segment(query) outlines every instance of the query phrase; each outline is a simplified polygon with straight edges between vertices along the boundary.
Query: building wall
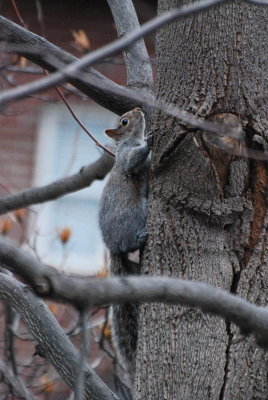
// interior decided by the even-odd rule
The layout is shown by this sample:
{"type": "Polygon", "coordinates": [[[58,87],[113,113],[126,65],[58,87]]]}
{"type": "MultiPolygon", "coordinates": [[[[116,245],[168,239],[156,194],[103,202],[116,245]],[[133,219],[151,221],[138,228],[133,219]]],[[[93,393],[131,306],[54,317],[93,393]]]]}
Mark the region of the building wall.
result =
{"type": "MultiPolygon", "coordinates": [[[[43,110],[48,104],[60,102],[57,93],[53,89],[45,93],[41,93],[34,96],[6,106],[0,115],[0,197],[38,184],[33,178],[35,174],[35,165],[38,131],[43,110]]],[[[79,57],[84,54],[75,47],[72,31],[84,30],[90,40],[91,46],[89,50],[93,50],[115,39],[117,35],[111,14],[106,0],[93,0],[89,1],[83,0],[58,0],[53,2],[49,1],[41,1],[43,15],[42,22],[38,21],[35,1],[17,2],[19,8],[25,23],[30,30],[45,37],[53,43],[79,57]]],[[[124,84],[126,77],[122,57],[116,56],[116,62],[104,62],[93,66],[99,71],[119,84],[124,84]]],[[[27,74],[9,72],[4,79],[4,71],[0,77],[0,86],[3,91],[13,86],[33,80],[35,76],[27,74]]],[[[137,1],[135,3],[141,22],[151,18],[155,11],[155,1],[137,1]]],[[[0,14],[19,24],[18,19],[9,0],[0,2],[0,14]]],[[[0,53],[0,65],[11,61],[20,63],[25,61],[16,59],[16,56],[0,53]]],[[[90,100],[85,100],[75,96],[68,95],[68,100],[77,107],[81,104],[90,104],[90,100]]],[[[147,41],[151,54],[153,51],[153,38],[149,37],[147,41]]],[[[29,62],[25,66],[37,67],[29,62]]]]}

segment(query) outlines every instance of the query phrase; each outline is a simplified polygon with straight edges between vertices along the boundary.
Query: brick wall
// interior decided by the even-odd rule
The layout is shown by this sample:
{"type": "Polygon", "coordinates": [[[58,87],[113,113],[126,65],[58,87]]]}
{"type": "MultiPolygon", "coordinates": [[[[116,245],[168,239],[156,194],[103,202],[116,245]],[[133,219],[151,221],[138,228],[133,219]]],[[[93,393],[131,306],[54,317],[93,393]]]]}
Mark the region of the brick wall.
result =
{"type": "MultiPolygon", "coordinates": [[[[112,18],[106,0],[76,1],[69,1],[43,2],[43,27],[37,20],[35,2],[18,2],[23,19],[30,30],[38,34],[44,34],[49,41],[80,57],[82,53],[77,51],[73,45],[72,30],[84,29],[90,39],[92,50],[116,38],[116,33],[112,18]]],[[[44,102],[38,98],[47,97],[59,99],[54,90],[49,92],[37,95],[36,98],[25,99],[9,106],[4,111],[5,115],[0,115],[0,195],[6,194],[7,190],[14,191],[31,186],[33,174],[36,136],[40,112],[44,102]]],[[[103,63],[95,66],[97,70],[118,83],[125,84],[125,70],[123,65],[103,63]]],[[[137,1],[136,6],[141,15],[141,21],[150,18],[153,13],[153,1],[137,1]]],[[[18,21],[9,1],[3,1],[0,6],[0,11],[2,15],[18,23],[18,21]]],[[[23,83],[33,79],[26,74],[18,74],[10,73],[9,78],[14,80],[18,83],[23,83]]],[[[1,90],[11,87],[8,83],[0,77],[1,90]]],[[[152,40],[149,39],[149,47],[152,52],[152,40]]],[[[77,98],[69,99],[78,102],[77,98]]],[[[4,61],[0,58],[0,63],[4,61]]]]}

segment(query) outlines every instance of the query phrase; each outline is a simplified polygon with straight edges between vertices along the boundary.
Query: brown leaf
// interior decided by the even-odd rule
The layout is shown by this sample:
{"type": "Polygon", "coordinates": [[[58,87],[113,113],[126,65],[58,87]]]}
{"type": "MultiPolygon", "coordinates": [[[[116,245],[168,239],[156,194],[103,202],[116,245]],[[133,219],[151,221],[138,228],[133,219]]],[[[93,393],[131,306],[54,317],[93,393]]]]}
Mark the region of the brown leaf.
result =
{"type": "Polygon", "coordinates": [[[25,67],[27,64],[27,59],[25,57],[21,56],[19,60],[19,63],[20,67],[25,67]]]}
{"type": "Polygon", "coordinates": [[[108,322],[103,330],[104,325],[103,323],[99,324],[98,327],[98,328],[100,332],[100,334],[103,334],[103,336],[107,341],[111,341],[111,324],[108,322]]]}
{"type": "Polygon", "coordinates": [[[22,222],[23,218],[24,220],[25,214],[25,209],[19,209],[15,211],[14,210],[14,215],[19,222],[22,222]]]}
{"type": "Polygon", "coordinates": [[[40,382],[44,391],[48,393],[52,392],[54,390],[56,385],[55,384],[52,380],[49,380],[47,376],[41,376],[40,378],[40,382]]]}
{"type": "Polygon", "coordinates": [[[11,230],[14,224],[15,223],[11,220],[7,218],[3,219],[0,223],[0,233],[4,235],[7,235],[11,230]]]}
{"type": "Polygon", "coordinates": [[[58,304],[53,302],[49,302],[51,303],[48,303],[48,307],[51,312],[52,312],[55,316],[57,312],[59,307],[58,308],[58,304]]]}
{"type": "Polygon", "coordinates": [[[68,242],[72,233],[72,230],[69,228],[67,227],[59,231],[59,237],[60,241],[64,244],[68,242]]]}
{"type": "Polygon", "coordinates": [[[76,46],[81,50],[83,51],[87,51],[90,49],[91,45],[90,40],[84,30],[81,29],[77,31],[74,30],[72,31],[71,32],[74,38],[76,46]]]}
{"type": "Polygon", "coordinates": [[[98,273],[93,276],[96,278],[107,278],[109,275],[109,271],[107,267],[103,267],[98,273]]]}

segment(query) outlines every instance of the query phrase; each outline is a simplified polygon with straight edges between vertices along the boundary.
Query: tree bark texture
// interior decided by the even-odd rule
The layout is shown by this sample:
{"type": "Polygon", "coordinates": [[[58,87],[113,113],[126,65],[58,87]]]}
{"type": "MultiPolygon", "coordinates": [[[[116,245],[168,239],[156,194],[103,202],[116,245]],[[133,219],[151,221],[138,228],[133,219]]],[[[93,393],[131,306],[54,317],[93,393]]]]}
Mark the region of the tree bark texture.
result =
{"type": "MultiPolygon", "coordinates": [[[[268,300],[267,191],[267,162],[234,157],[209,145],[205,134],[182,125],[168,117],[158,114],[152,127],[155,133],[149,201],[149,214],[147,222],[149,236],[143,256],[143,273],[168,275],[199,281],[203,281],[233,292],[258,305],[266,305],[268,300]]],[[[244,136],[239,143],[261,151],[266,148],[268,127],[267,96],[268,68],[268,9],[262,6],[241,2],[229,2],[216,8],[182,20],[160,30],[157,41],[158,71],[157,97],[202,117],[216,116],[216,120],[224,119],[227,112],[243,124],[244,136]]],[[[244,337],[234,326],[215,317],[205,315],[190,308],[156,304],[141,306],[140,323],[136,369],[136,398],[144,400],[187,400],[268,399],[268,382],[267,378],[268,356],[252,339],[244,337]]],[[[178,0],[159,0],[158,12],[162,13],[178,5],[178,0]]]]}

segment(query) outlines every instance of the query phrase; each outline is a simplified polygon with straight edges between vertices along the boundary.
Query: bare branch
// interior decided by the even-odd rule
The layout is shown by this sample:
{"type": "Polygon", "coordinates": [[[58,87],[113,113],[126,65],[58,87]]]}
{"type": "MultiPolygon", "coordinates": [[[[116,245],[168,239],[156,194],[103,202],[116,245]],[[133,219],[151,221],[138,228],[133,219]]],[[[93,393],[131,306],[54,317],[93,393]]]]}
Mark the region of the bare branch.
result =
{"type": "MultiPolygon", "coordinates": [[[[136,93],[135,91],[121,87],[117,87],[115,95],[129,98],[127,102],[132,101],[132,104],[143,106],[145,109],[158,110],[177,119],[182,122],[193,127],[202,129],[209,132],[217,134],[209,137],[211,144],[230,154],[237,156],[259,160],[268,160],[266,145],[263,151],[247,148],[242,146],[238,147],[229,141],[224,140],[229,137],[235,139],[240,138],[242,134],[240,126],[238,129],[227,124],[223,124],[214,122],[200,118],[184,110],[179,109],[171,104],[167,104],[161,100],[153,99],[141,93],[136,93]]],[[[99,82],[100,89],[105,89],[99,82]]],[[[0,215],[1,213],[1,203],[0,205],[0,215]]]]}
{"type": "MultiPolygon", "coordinates": [[[[83,68],[93,64],[102,59],[124,50],[148,33],[154,32],[166,24],[171,23],[180,18],[203,11],[227,1],[228,0],[201,0],[200,2],[176,8],[153,19],[146,23],[140,28],[110,44],[109,44],[86,55],[79,60],[72,63],[68,66],[46,78],[39,79],[39,80],[19,87],[15,89],[11,89],[7,91],[3,91],[0,97],[0,106],[10,103],[12,101],[20,99],[35,92],[47,89],[54,85],[62,83],[66,81],[72,81],[73,78],[77,78],[83,68]]],[[[131,109],[129,99],[122,96],[120,100],[121,100],[127,104],[127,108],[123,107],[124,110],[131,109]]],[[[98,79],[99,86],[103,86],[103,80],[98,79]]],[[[107,81],[104,85],[108,88],[107,81]]],[[[114,86],[112,90],[117,90],[114,86]]]]}
{"type": "MultiPolygon", "coordinates": [[[[23,67],[16,65],[1,65],[0,70],[5,70],[18,73],[38,75],[43,75],[43,69],[38,67],[31,67],[29,66],[23,67]]],[[[1,22],[0,24],[1,26],[1,22]]]]}
{"type": "MultiPolygon", "coordinates": [[[[0,40],[15,48],[14,51],[36,64],[46,69],[50,72],[56,71],[78,60],[76,57],[54,45],[45,39],[25,29],[0,15],[0,40]]],[[[117,114],[121,114],[123,108],[121,103],[126,101],[113,95],[113,91],[119,86],[111,80],[107,78],[91,67],[84,69],[85,75],[84,79],[80,80],[79,76],[69,80],[75,87],[102,106],[109,109],[117,114]],[[101,89],[95,86],[95,82],[103,82],[102,88],[110,88],[109,94],[105,89],[101,89]]]]}
{"type": "MultiPolygon", "coordinates": [[[[143,39],[140,39],[130,47],[124,51],[124,57],[127,70],[127,86],[133,88],[146,88],[151,91],[153,87],[153,78],[152,69],[148,53],[143,39]]],[[[132,31],[140,27],[138,19],[132,0],[108,0],[109,6],[113,15],[119,37],[123,37],[132,31]]]]}
{"type": "MultiPolygon", "coordinates": [[[[0,105],[15,98],[20,98],[30,93],[41,90],[43,86],[49,87],[59,82],[58,78],[60,73],[60,82],[67,78],[65,74],[71,75],[76,73],[78,68],[82,67],[89,63],[92,63],[108,54],[112,54],[119,49],[124,49],[130,43],[142,36],[141,32],[153,30],[165,23],[172,21],[176,18],[190,14],[213,6],[219,4],[225,0],[205,0],[196,4],[182,7],[165,14],[158,18],[153,19],[149,22],[143,25],[143,28],[136,30],[125,37],[111,44],[93,52],[59,72],[34,82],[33,83],[3,92],[0,96],[0,105]]],[[[145,108],[158,109],[191,126],[203,129],[217,134],[222,129],[221,125],[198,118],[183,110],[178,109],[172,105],[168,105],[160,100],[154,100],[150,94],[147,95],[136,92],[117,85],[111,89],[101,80],[96,80],[95,86],[99,91],[124,100],[121,108],[125,111],[130,109],[134,105],[143,105],[145,108]]],[[[232,154],[245,157],[250,157],[261,160],[266,160],[268,155],[263,152],[249,149],[237,148],[216,138],[214,138],[215,145],[232,154]]],[[[237,131],[226,126],[226,136],[236,135],[237,131]]],[[[84,81],[84,73],[79,73],[80,81],[84,81]]]]}
{"type": "Polygon", "coordinates": [[[111,169],[114,161],[113,157],[105,153],[98,159],[98,160],[87,166],[82,168],[79,172],[72,176],[60,179],[52,183],[47,185],[26,190],[0,198],[0,214],[3,214],[9,211],[26,207],[33,204],[39,204],[44,202],[53,200],[59,197],[73,192],[89,186],[95,179],[103,179],[111,169]]]}
{"type": "Polygon", "coordinates": [[[9,371],[7,365],[0,361],[0,370],[4,377],[5,381],[9,383],[13,389],[20,397],[20,398],[28,400],[34,400],[35,398],[27,389],[25,386],[18,377],[12,375],[9,371]]]}
{"type": "MultiPolygon", "coordinates": [[[[79,361],[80,357],[78,352],[73,346],[53,315],[48,309],[45,303],[36,297],[29,288],[4,274],[1,274],[0,287],[0,298],[11,305],[21,316],[34,337],[38,345],[38,350],[55,368],[69,386],[74,389],[76,384],[77,372],[79,368],[79,361]]],[[[97,400],[118,400],[117,396],[105,385],[88,364],[85,366],[85,395],[84,399],[97,400]]]]}
{"type": "Polygon", "coordinates": [[[253,333],[262,347],[268,348],[268,312],[266,308],[253,305],[242,299],[205,283],[188,281],[165,277],[150,277],[146,276],[103,279],[70,277],[61,273],[50,267],[46,266],[15,247],[10,241],[0,240],[0,262],[6,267],[23,277],[40,296],[50,298],[59,301],[67,301],[80,308],[91,306],[101,306],[108,303],[119,303],[131,302],[135,303],[146,302],[162,302],[197,307],[206,313],[214,314],[226,319],[238,325],[244,334],[253,333]]]}
{"type": "Polygon", "coordinates": [[[4,334],[5,340],[5,361],[6,363],[10,362],[14,375],[17,376],[17,367],[15,355],[14,340],[14,336],[12,327],[14,323],[16,316],[13,309],[8,305],[6,305],[5,308],[5,325],[6,325],[4,334]]]}
{"type": "Polygon", "coordinates": [[[17,17],[22,26],[26,27],[26,25],[17,7],[15,0],[11,0],[12,5],[16,15],[17,15],[17,17]]]}
{"type": "Polygon", "coordinates": [[[118,96],[128,96],[128,98],[132,100],[132,104],[141,106],[152,115],[154,111],[158,110],[167,115],[169,115],[187,125],[189,125],[195,128],[199,128],[199,134],[204,130],[216,134],[216,135],[210,137],[209,139],[212,145],[221,149],[226,152],[237,156],[259,160],[267,160],[268,156],[266,147],[263,143],[263,151],[247,148],[242,146],[238,147],[230,142],[225,140],[226,138],[239,139],[244,134],[241,131],[241,127],[234,127],[226,123],[218,123],[198,117],[184,110],[180,109],[173,105],[154,98],[153,99],[149,93],[149,98],[146,93],[138,93],[132,90],[123,87],[119,87],[115,90],[118,96]]]}
{"type": "Polygon", "coordinates": [[[84,396],[84,376],[87,354],[88,356],[89,341],[89,337],[88,333],[87,324],[88,314],[86,310],[85,309],[80,312],[81,325],[82,331],[82,342],[80,348],[80,353],[79,368],[77,377],[77,381],[75,391],[75,398],[78,400],[83,400],[84,396]]]}
{"type": "MultiPolygon", "coordinates": [[[[149,94],[149,97],[144,94],[138,94],[134,91],[123,87],[118,87],[114,93],[115,96],[128,98],[128,104],[131,100],[134,105],[138,104],[151,109],[159,110],[181,121],[194,127],[202,129],[217,134],[221,131],[221,136],[234,137],[241,134],[240,130],[224,125],[199,118],[184,110],[181,110],[170,104],[166,104],[166,103],[156,99],[152,99],[149,94]]],[[[239,156],[248,157],[261,160],[267,160],[267,154],[261,151],[241,148],[238,148],[229,143],[226,143],[216,136],[214,138],[210,138],[211,143],[229,153],[239,156]]],[[[96,84],[101,90],[109,90],[100,83],[96,84]]],[[[80,74],[80,78],[82,79],[82,74],[80,74]]],[[[0,102],[1,100],[1,94],[0,96],[0,102]]]]}
{"type": "Polygon", "coordinates": [[[268,0],[245,0],[251,3],[257,4],[259,5],[263,5],[267,6],[268,4],[268,0]]]}

